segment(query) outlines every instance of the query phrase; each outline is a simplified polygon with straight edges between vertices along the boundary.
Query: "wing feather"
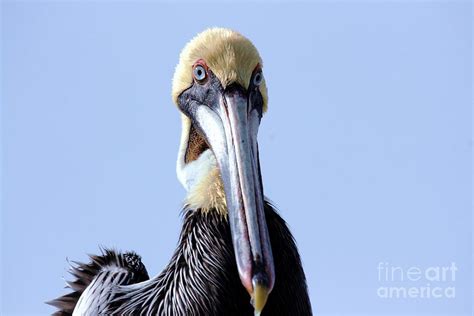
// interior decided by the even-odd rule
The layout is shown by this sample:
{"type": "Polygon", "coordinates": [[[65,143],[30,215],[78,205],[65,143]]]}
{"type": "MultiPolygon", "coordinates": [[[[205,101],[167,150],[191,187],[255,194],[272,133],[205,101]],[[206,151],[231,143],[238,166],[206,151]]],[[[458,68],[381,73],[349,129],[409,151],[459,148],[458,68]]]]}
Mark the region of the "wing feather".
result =
{"type": "Polygon", "coordinates": [[[59,309],[52,316],[93,315],[101,314],[105,309],[111,298],[113,289],[120,285],[129,285],[150,279],[141,259],[135,252],[120,253],[113,250],[103,249],[101,255],[90,255],[90,262],[86,264],[78,262],[72,262],[69,273],[76,278],[75,280],[66,282],[68,288],[74,291],[58,298],[47,303],[59,309]]]}

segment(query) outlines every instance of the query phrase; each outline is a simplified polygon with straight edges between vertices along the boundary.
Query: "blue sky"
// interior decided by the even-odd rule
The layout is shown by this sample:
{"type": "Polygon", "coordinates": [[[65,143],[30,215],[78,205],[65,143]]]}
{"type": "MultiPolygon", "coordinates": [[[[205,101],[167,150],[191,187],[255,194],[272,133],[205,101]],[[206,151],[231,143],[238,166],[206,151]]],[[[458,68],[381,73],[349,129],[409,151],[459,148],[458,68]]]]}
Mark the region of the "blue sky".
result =
{"type": "Polygon", "coordinates": [[[470,315],[472,305],[472,110],[472,9],[469,1],[372,1],[297,3],[230,3],[184,4],[145,2],[23,2],[7,1],[2,3],[2,146],[1,281],[2,315],[44,315],[54,310],[42,303],[65,292],[62,277],[68,278],[66,258],[86,261],[86,253],[97,253],[99,245],[137,250],[152,275],[159,273],[169,259],[176,244],[181,222],[179,210],[185,193],[176,179],[175,166],[181,123],[170,96],[172,74],[182,46],[197,33],[210,26],[232,27],[250,38],[261,52],[269,93],[269,109],[261,125],[259,137],[265,191],[281,211],[295,235],[302,256],[314,309],[320,315],[470,315]],[[405,271],[414,266],[422,271],[448,266],[454,262],[457,268],[455,280],[379,280],[379,263],[405,271]],[[382,286],[455,288],[455,298],[381,298],[376,291],[382,286]]]}

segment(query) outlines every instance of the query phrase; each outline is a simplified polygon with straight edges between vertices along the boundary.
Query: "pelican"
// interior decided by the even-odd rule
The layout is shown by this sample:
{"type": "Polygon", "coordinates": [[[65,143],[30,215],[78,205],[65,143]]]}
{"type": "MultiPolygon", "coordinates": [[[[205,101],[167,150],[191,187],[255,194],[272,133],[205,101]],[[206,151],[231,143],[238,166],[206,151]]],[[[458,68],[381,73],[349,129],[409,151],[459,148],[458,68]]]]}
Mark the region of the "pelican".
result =
{"type": "Polygon", "coordinates": [[[269,201],[264,196],[257,140],[257,135],[262,115],[266,112],[268,100],[262,60],[256,48],[247,38],[235,31],[222,28],[211,28],[197,35],[183,49],[172,81],[172,98],[182,115],[182,132],[177,162],[177,176],[187,192],[183,210],[184,220],[177,247],[169,263],[159,275],[150,279],[140,257],[134,253],[103,250],[101,255],[91,256],[90,264],[76,263],[71,266],[71,272],[75,279],[67,284],[74,291],[48,303],[58,308],[55,315],[312,315],[305,276],[295,242],[286,224],[269,201]]]}

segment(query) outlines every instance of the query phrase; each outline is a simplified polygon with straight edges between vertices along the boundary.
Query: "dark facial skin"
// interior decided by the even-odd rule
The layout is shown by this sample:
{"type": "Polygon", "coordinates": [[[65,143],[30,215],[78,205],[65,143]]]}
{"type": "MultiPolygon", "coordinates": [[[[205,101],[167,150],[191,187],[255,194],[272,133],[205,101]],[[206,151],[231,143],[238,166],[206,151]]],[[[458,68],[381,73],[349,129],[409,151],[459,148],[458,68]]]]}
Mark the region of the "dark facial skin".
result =
{"type": "Polygon", "coordinates": [[[241,93],[245,95],[249,101],[249,112],[253,109],[257,110],[261,119],[263,112],[263,98],[258,86],[254,84],[254,78],[259,70],[257,67],[251,78],[248,90],[246,90],[238,84],[234,83],[224,89],[219,80],[210,69],[207,69],[207,77],[201,82],[194,80],[192,86],[182,92],[178,97],[178,106],[182,112],[190,118],[194,126],[202,133],[198,122],[194,119],[196,108],[201,105],[205,105],[215,110],[218,106],[219,100],[224,93],[241,93]]]}

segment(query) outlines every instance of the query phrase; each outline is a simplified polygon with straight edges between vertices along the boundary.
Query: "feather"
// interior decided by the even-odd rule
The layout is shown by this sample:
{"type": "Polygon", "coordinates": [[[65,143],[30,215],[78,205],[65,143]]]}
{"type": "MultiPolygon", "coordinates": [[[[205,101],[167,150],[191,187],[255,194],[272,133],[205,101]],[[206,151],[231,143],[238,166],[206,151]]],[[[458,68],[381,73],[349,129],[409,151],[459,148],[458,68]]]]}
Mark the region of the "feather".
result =
{"type": "Polygon", "coordinates": [[[75,313],[82,315],[89,314],[83,310],[99,308],[108,302],[107,293],[111,293],[111,288],[118,285],[124,285],[143,281],[149,278],[148,274],[138,255],[133,252],[119,253],[113,250],[105,249],[101,249],[101,255],[89,255],[91,261],[87,264],[74,261],[70,262],[70,274],[76,278],[71,281],[66,281],[66,286],[74,291],[46,303],[60,309],[52,315],[59,316],[66,316],[75,313]],[[97,295],[99,293],[105,293],[105,296],[97,295]]]}

